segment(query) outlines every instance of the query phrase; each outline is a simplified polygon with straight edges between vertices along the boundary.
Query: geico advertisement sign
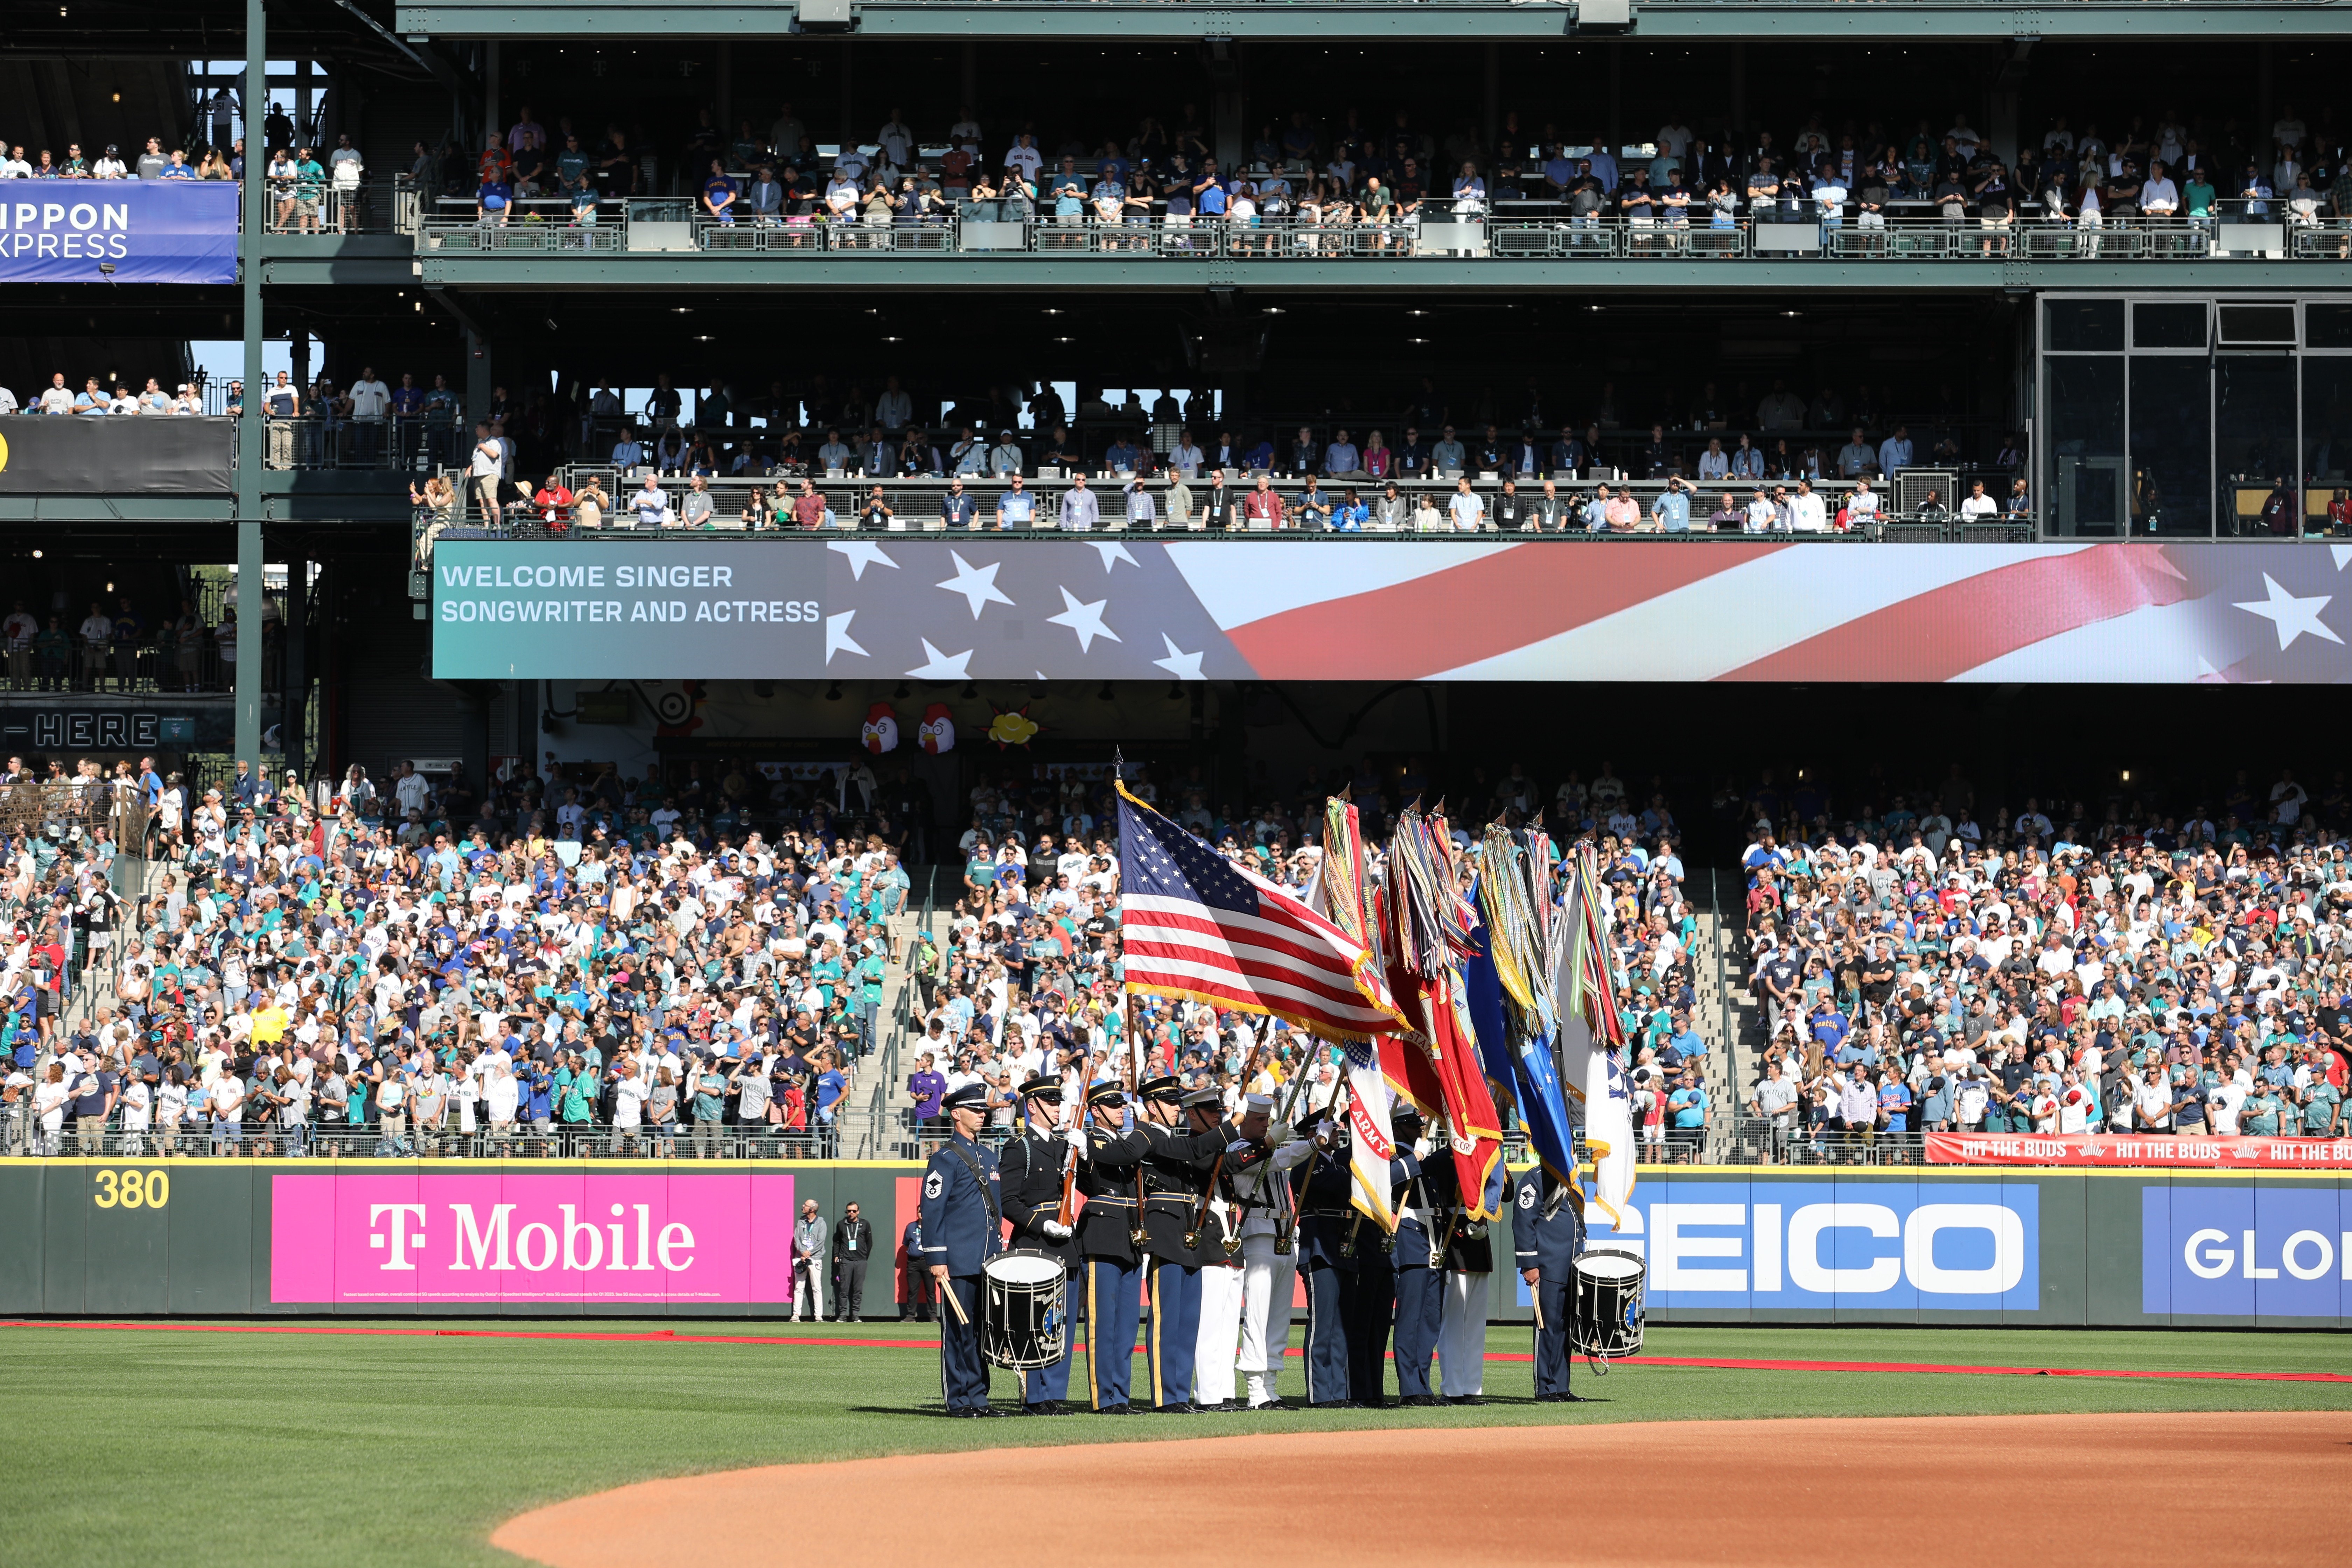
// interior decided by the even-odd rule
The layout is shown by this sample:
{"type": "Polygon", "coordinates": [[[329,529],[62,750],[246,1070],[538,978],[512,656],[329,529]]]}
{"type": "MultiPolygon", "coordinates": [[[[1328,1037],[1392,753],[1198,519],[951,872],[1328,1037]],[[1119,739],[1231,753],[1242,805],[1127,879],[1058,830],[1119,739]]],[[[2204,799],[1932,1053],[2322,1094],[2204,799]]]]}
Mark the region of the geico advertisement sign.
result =
{"type": "Polygon", "coordinates": [[[1626,1228],[1613,1231],[1597,1208],[1590,1209],[1589,1246],[1633,1249],[1648,1258],[1647,1300],[1654,1306],[1684,1309],[1844,1307],[1977,1310],[2032,1310],[2040,1308],[2038,1190],[2030,1184],[1675,1182],[1637,1188],[1626,1228]]]}
{"type": "Polygon", "coordinates": [[[775,1302],[791,1297],[788,1241],[793,1215],[793,1176],[780,1173],[458,1173],[278,1175],[272,1179],[271,1300],[289,1303],[478,1300],[775,1302]]]}
{"type": "Polygon", "coordinates": [[[2271,1183],[2221,1186],[2185,1183],[2176,1185],[2150,1185],[2142,1192],[2142,1310],[2151,1313],[2244,1317],[2341,1318],[2352,1308],[2352,1211],[2335,1184],[2299,1186],[2271,1183]]]}

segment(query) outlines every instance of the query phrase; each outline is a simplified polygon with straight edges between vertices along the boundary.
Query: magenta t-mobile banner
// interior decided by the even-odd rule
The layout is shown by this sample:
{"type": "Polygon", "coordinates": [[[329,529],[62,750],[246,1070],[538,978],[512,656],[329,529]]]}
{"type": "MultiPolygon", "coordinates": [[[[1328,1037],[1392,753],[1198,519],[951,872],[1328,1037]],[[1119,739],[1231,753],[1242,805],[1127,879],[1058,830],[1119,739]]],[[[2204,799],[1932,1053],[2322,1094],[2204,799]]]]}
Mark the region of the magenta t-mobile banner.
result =
{"type": "Polygon", "coordinates": [[[790,1301],[794,1178],[784,1173],[484,1173],[283,1174],[272,1178],[270,1293],[273,1303],[532,1302],[741,1303],[790,1301]]]}

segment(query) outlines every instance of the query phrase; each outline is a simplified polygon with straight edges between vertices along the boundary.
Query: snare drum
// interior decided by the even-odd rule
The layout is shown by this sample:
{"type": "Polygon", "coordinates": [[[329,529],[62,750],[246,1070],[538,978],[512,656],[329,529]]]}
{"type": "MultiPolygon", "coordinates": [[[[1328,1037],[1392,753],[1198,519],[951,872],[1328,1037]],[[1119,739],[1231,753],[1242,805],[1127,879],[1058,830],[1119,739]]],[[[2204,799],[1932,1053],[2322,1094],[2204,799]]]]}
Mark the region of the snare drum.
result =
{"type": "Polygon", "coordinates": [[[1596,1249],[1574,1258],[1573,1300],[1570,1337],[1574,1350],[1604,1360],[1635,1353],[1642,1345],[1644,1316],[1643,1290],[1646,1266],[1631,1253],[1596,1249]]]}
{"type": "Polygon", "coordinates": [[[983,1358],[992,1365],[1017,1371],[1052,1366],[1063,1359],[1067,1342],[1067,1275],[1060,1259],[1034,1252],[1016,1251],[997,1255],[984,1265],[981,1296],[980,1345],[983,1358]]]}

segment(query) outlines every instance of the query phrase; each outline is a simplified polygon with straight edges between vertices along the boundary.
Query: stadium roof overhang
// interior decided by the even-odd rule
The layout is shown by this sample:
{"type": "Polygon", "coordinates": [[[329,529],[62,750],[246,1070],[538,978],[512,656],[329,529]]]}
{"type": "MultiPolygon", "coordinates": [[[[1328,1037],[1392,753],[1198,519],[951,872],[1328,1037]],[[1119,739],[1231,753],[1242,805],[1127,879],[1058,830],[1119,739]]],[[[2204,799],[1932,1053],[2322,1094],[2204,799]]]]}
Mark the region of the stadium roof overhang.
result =
{"type": "Polygon", "coordinates": [[[1929,0],[1869,5],[1772,0],[1634,5],[1623,22],[1607,19],[1594,4],[1493,4],[1484,0],[1253,0],[1233,5],[1169,5],[1124,0],[783,0],[769,5],[689,0],[434,0],[397,6],[397,29],[410,38],[580,36],[741,38],[797,35],[926,39],[1230,38],[1250,40],[1400,40],[1494,41],[1628,36],[1656,41],[2112,38],[2135,40],[2340,37],[2352,34],[2352,4],[2326,0],[2299,3],[2197,4],[2067,0],[2046,5],[1929,0]]]}

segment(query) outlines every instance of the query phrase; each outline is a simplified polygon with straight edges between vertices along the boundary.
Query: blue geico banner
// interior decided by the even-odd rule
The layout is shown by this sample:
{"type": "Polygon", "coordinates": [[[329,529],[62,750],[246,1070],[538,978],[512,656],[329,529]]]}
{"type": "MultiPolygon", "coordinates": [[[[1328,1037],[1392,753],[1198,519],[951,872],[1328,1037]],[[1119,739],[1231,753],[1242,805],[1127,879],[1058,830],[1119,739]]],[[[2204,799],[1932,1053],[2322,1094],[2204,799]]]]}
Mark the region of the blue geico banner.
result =
{"type": "Polygon", "coordinates": [[[2142,1190],[2142,1308],[2148,1314],[2264,1319],[2337,1319],[2352,1311],[2352,1212],[2336,1185],[2191,1185],[2149,1186],[2142,1190]]]}
{"type": "Polygon", "coordinates": [[[1598,1209],[1592,1209],[1589,1245],[1639,1252],[1648,1260],[1647,1301],[1654,1310],[1705,1312],[2031,1311],[2042,1307],[2040,1193],[2031,1183],[1832,1182],[1677,1179],[1637,1184],[1624,1229],[1612,1231],[1598,1209]]]}
{"type": "Polygon", "coordinates": [[[236,280],[237,187],[231,182],[168,181],[14,181],[0,184],[0,282],[233,283],[236,280]],[[114,268],[110,274],[99,271],[101,262],[114,268]]]}

